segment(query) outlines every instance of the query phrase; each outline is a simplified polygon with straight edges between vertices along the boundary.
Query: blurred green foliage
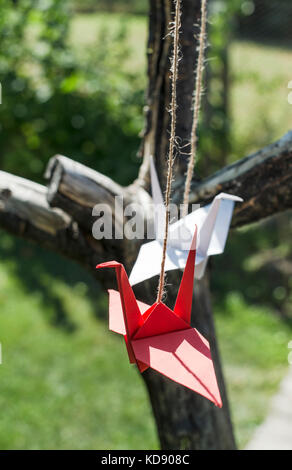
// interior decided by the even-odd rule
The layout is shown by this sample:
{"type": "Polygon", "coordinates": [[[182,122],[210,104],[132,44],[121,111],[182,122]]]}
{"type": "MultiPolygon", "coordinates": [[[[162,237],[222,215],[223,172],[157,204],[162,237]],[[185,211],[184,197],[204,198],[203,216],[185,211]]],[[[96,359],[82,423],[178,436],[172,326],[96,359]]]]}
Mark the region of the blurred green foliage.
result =
{"type": "Polygon", "coordinates": [[[287,212],[248,227],[239,228],[228,241],[223,257],[211,259],[212,289],[216,305],[223,309],[229,292],[239,292],[246,304],[262,306],[269,308],[292,328],[292,319],[291,312],[292,298],[291,255],[291,245],[290,241],[292,225],[291,220],[291,214],[287,212]]]}
{"type": "Polygon", "coordinates": [[[138,135],[142,125],[142,112],[143,92],[139,75],[124,70],[120,65],[127,59],[126,32],[122,26],[113,35],[103,28],[96,43],[79,57],[74,52],[68,43],[69,26],[71,18],[70,3],[66,0],[19,0],[16,5],[6,0],[1,0],[0,19],[0,78],[2,86],[2,104],[0,108],[1,142],[1,152],[0,163],[1,169],[33,179],[40,180],[49,157],[57,153],[61,153],[112,176],[122,183],[127,183],[133,179],[136,173],[137,161],[135,155],[139,144],[138,135]],[[116,159],[120,161],[117,169],[116,159]]]}
{"type": "Polygon", "coordinates": [[[241,14],[242,0],[233,0],[226,2],[222,2],[215,0],[209,2],[208,46],[205,70],[206,89],[203,99],[203,110],[200,128],[200,132],[199,153],[205,157],[200,160],[198,168],[204,174],[211,173],[227,163],[228,155],[230,154],[232,145],[231,140],[230,117],[230,93],[231,83],[229,57],[229,48],[231,40],[234,36],[238,20],[241,14]]]}

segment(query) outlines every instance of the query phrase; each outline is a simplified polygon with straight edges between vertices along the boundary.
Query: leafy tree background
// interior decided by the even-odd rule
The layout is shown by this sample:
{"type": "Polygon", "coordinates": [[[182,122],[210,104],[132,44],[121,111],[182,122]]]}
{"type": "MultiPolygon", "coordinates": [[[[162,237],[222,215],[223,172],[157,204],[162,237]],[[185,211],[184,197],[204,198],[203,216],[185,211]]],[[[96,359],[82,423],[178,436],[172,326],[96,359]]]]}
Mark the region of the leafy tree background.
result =
{"type": "Polygon", "coordinates": [[[3,93],[3,103],[0,110],[1,130],[1,168],[26,177],[41,180],[48,156],[58,153],[69,155],[85,164],[115,176],[122,183],[127,183],[134,176],[137,166],[135,155],[139,142],[138,135],[143,123],[142,118],[143,89],[136,75],[121,70],[120,63],[126,60],[128,53],[125,41],[126,31],[122,24],[117,33],[113,34],[106,30],[101,31],[100,38],[84,57],[77,57],[68,44],[69,24],[72,14],[71,3],[67,1],[19,1],[16,6],[6,0],[1,0],[0,27],[1,52],[0,61],[0,70],[3,93]],[[122,165],[118,170],[115,161],[118,158],[122,165]]]}

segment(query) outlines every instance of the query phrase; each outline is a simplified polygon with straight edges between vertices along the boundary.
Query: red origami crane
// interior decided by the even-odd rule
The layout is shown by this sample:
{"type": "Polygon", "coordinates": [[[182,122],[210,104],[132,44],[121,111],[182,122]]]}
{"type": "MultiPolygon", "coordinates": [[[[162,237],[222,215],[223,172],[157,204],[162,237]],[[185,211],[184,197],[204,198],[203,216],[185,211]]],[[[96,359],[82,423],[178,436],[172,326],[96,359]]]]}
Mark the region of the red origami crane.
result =
{"type": "Polygon", "coordinates": [[[109,329],[124,336],[129,357],[131,363],[136,363],[141,373],[150,367],[176,382],[200,394],[222,408],[222,403],[211,356],[209,343],[198,331],[190,326],[196,250],[196,232],[195,232],[173,312],[163,302],[155,303],[151,306],[136,300],[134,293],[123,265],[115,261],[99,264],[96,268],[115,268],[119,291],[109,290],[109,329]]]}

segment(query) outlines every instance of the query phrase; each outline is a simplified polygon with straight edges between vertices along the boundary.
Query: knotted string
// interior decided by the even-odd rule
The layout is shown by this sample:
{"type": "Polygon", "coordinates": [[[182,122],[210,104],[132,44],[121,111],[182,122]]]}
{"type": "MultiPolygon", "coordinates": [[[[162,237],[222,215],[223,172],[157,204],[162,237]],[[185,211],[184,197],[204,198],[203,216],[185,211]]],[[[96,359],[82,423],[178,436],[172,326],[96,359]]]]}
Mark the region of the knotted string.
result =
{"type": "Polygon", "coordinates": [[[165,230],[163,244],[163,249],[160,275],[158,289],[157,302],[161,302],[164,293],[165,277],[165,268],[167,244],[169,231],[170,208],[170,204],[172,180],[175,144],[176,128],[177,89],[178,70],[179,54],[179,35],[181,23],[180,24],[181,4],[181,0],[176,0],[175,15],[173,33],[173,51],[171,71],[172,84],[171,101],[170,111],[171,117],[171,126],[169,148],[168,160],[167,181],[165,197],[165,205],[166,209],[165,222],[165,230]]]}
{"type": "Polygon", "coordinates": [[[202,0],[201,7],[201,24],[199,40],[199,51],[196,72],[196,80],[193,104],[193,118],[191,134],[191,146],[190,157],[188,165],[184,191],[182,216],[187,215],[188,211],[189,198],[192,179],[196,162],[197,148],[198,138],[197,133],[201,103],[202,89],[202,84],[204,65],[205,40],[206,34],[207,12],[207,0],[202,0]]]}
{"type": "MultiPolygon", "coordinates": [[[[171,115],[171,127],[168,160],[167,183],[166,187],[165,200],[166,211],[165,220],[165,230],[163,242],[163,247],[161,267],[158,289],[157,302],[161,302],[164,293],[165,279],[165,267],[168,237],[169,233],[170,204],[174,156],[176,131],[177,88],[179,53],[179,36],[181,24],[180,22],[181,8],[181,0],[176,0],[175,16],[173,34],[173,51],[171,72],[172,82],[172,90],[170,111],[171,115]]],[[[196,72],[195,90],[193,102],[193,118],[191,134],[191,149],[186,178],[183,202],[183,216],[187,215],[191,183],[196,162],[197,146],[198,139],[197,133],[201,103],[205,45],[207,17],[207,0],[202,0],[201,7],[201,25],[199,39],[199,51],[196,72]]]]}

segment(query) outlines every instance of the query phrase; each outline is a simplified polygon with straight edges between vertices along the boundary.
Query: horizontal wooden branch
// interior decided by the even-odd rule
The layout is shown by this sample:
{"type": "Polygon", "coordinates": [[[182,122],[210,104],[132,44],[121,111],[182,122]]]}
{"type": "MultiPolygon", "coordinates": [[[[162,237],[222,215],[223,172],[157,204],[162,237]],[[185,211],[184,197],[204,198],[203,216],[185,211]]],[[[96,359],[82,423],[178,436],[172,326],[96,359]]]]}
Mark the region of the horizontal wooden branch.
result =
{"type": "Polygon", "coordinates": [[[41,185],[5,172],[0,171],[0,210],[15,215],[22,219],[30,219],[32,225],[39,229],[52,235],[55,235],[57,231],[68,227],[71,222],[71,218],[60,209],[53,210],[47,203],[47,188],[41,185]]]}
{"type": "Polygon", "coordinates": [[[7,173],[0,171],[0,227],[15,235],[28,239],[79,262],[88,267],[93,266],[102,259],[104,259],[104,252],[101,245],[93,241],[88,239],[86,234],[82,233],[76,222],[74,222],[70,216],[60,209],[52,209],[47,202],[47,188],[43,186],[7,173]]]}
{"type": "MultiPolygon", "coordinates": [[[[119,259],[130,267],[136,255],[139,243],[128,242],[124,239],[120,240],[95,240],[91,233],[94,220],[92,209],[97,203],[108,204],[113,208],[113,215],[119,217],[118,222],[122,225],[124,221],[121,215],[115,213],[115,196],[124,198],[124,204],[134,202],[142,208],[147,217],[152,218],[150,195],[136,182],[125,188],[120,186],[107,177],[63,156],[56,156],[50,160],[46,175],[49,181],[49,188],[0,171],[0,226],[14,234],[30,239],[81,263],[86,267],[92,269],[100,260],[119,259]]],[[[292,132],[289,133],[274,144],[258,152],[227,167],[199,184],[194,185],[191,198],[192,203],[199,202],[205,204],[221,191],[238,195],[244,198],[244,203],[237,205],[233,221],[234,227],[250,223],[292,207],[292,132]]],[[[177,189],[176,196],[180,193],[177,189]]]]}
{"type": "MultiPolygon", "coordinates": [[[[199,183],[193,184],[190,202],[205,205],[219,192],[225,192],[241,196],[245,202],[237,205],[234,214],[232,226],[236,227],[258,221],[266,217],[288,209],[292,207],[292,130],[278,141],[247,157],[242,159],[231,165],[224,168],[212,176],[199,183]]],[[[92,213],[93,206],[101,202],[110,205],[116,221],[122,230],[123,220],[120,215],[115,213],[114,196],[123,197],[124,203],[135,202],[142,205],[147,217],[151,218],[152,214],[150,209],[151,198],[138,181],[127,188],[121,187],[105,176],[71,160],[61,155],[51,158],[46,175],[49,181],[48,199],[51,205],[59,207],[66,211],[83,227],[87,230],[91,230],[94,220],[92,213]]],[[[181,202],[181,190],[183,181],[176,181],[173,202],[181,202]]]]}
{"type": "Polygon", "coordinates": [[[290,131],[278,141],[247,157],[242,159],[231,165],[224,168],[207,179],[193,185],[190,203],[209,202],[214,196],[220,192],[225,192],[243,197],[244,202],[236,206],[233,218],[232,226],[236,227],[251,223],[288,209],[292,208],[292,131],[290,131]]]}

